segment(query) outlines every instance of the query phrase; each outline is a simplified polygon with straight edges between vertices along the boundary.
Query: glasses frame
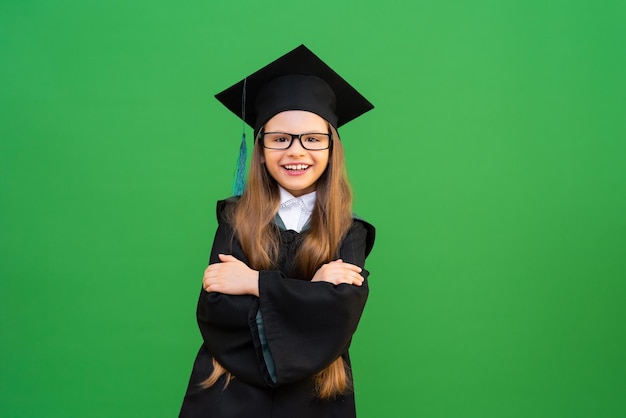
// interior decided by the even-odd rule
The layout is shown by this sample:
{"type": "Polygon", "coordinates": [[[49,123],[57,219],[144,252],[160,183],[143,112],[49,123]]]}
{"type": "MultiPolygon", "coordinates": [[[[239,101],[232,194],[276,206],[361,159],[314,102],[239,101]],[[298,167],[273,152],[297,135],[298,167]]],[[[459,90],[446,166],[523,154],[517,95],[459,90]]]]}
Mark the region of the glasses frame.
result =
{"type": "Polygon", "coordinates": [[[273,131],[271,132],[261,132],[259,136],[261,144],[264,148],[274,150],[281,150],[283,151],[289,149],[293,144],[295,139],[298,139],[302,147],[303,148],[308,151],[320,151],[324,150],[331,149],[333,141],[333,137],[330,131],[326,133],[320,132],[308,132],[300,134],[294,134],[283,132],[273,131]],[[324,148],[318,148],[312,149],[308,148],[304,144],[301,137],[307,135],[323,135],[328,136],[329,140],[328,146],[324,148]],[[288,146],[284,148],[275,148],[266,146],[264,141],[266,134],[282,134],[290,137],[291,138],[288,146]]]}

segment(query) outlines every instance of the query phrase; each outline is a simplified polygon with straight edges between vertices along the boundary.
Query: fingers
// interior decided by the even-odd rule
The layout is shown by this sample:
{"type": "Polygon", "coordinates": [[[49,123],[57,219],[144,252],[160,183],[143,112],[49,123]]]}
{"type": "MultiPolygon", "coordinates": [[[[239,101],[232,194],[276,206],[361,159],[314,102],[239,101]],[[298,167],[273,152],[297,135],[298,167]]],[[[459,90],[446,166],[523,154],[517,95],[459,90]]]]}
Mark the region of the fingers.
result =
{"type": "Polygon", "coordinates": [[[208,266],[205,270],[203,277],[203,289],[208,292],[214,291],[218,291],[219,283],[218,275],[219,271],[220,263],[212,264],[208,266]]]}
{"type": "Polygon", "coordinates": [[[250,294],[257,295],[258,291],[258,272],[251,269],[243,262],[231,255],[227,254],[218,254],[219,261],[210,264],[205,270],[203,281],[203,287],[206,292],[217,292],[234,295],[237,294],[250,294]],[[252,282],[256,280],[256,284],[252,282]]]}
{"type": "Polygon", "coordinates": [[[364,279],[360,274],[353,272],[344,272],[341,274],[332,276],[325,280],[330,282],[336,285],[343,284],[349,284],[359,286],[363,285],[364,279]]]}
{"type": "Polygon", "coordinates": [[[239,261],[231,255],[222,254],[218,254],[218,258],[220,259],[221,263],[214,263],[209,265],[205,270],[203,278],[203,286],[204,290],[208,292],[215,291],[219,291],[220,285],[220,272],[224,267],[224,263],[239,261]]]}
{"type": "Polygon", "coordinates": [[[210,292],[211,285],[212,283],[210,277],[209,279],[206,275],[204,276],[202,284],[203,288],[206,292],[210,292]]]}
{"type": "Polygon", "coordinates": [[[343,283],[356,285],[360,287],[365,279],[359,274],[362,270],[360,267],[352,264],[342,262],[331,267],[340,268],[334,272],[338,276],[336,284],[340,284],[343,283]]]}
{"type": "Polygon", "coordinates": [[[231,255],[223,254],[218,254],[220,261],[225,262],[239,261],[238,259],[231,255]]]}
{"type": "Polygon", "coordinates": [[[364,283],[364,278],[359,273],[363,272],[360,267],[349,263],[345,263],[341,260],[335,260],[337,261],[330,262],[322,266],[317,272],[312,281],[324,281],[335,285],[344,284],[350,284],[360,286],[364,283]]]}
{"type": "Polygon", "coordinates": [[[363,284],[364,280],[364,278],[358,273],[352,276],[351,275],[352,280],[349,284],[360,286],[363,284]]]}

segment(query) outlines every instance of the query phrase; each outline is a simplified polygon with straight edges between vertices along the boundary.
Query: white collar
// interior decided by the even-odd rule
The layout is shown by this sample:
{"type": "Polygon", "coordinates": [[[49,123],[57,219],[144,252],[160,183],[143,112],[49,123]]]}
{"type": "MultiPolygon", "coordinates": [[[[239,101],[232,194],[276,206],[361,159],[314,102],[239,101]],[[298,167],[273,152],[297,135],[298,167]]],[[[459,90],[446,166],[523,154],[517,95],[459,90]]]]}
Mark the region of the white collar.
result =
{"type": "Polygon", "coordinates": [[[280,197],[280,201],[281,207],[284,207],[286,203],[295,199],[300,201],[304,205],[304,209],[310,212],[313,211],[316,199],[316,191],[314,191],[296,198],[282,187],[279,184],[280,197]]]}
{"type": "Polygon", "coordinates": [[[290,229],[300,233],[310,218],[313,211],[316,199],[316,192],[314,191],[296,198],[279,185],[281,203],[279,207],[278,214],[282,221],[286,229],[290,229]]]}

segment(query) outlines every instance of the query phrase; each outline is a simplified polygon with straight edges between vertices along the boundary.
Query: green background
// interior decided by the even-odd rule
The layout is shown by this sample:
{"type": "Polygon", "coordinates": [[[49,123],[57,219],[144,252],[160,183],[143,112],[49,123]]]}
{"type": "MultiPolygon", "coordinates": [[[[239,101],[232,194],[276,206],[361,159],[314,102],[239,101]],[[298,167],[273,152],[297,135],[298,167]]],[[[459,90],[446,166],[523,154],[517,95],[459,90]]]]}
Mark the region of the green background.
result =
{"type": "Polygon", "coordinates": [[[626,143],[626,5],[623,1],[485,0],[263,2],[167,1],[0,0],[0,333],[0,417],[172,417],[177,415],[200,339],[195,323],[195,304],[215,228],[214,202],[230,193],[241,125],[212,95],[303,42],[367,96],[377,108],[341,129],[356,198],[354,211],[377,226],[378,240],[369,261],[371,296],[352,348],[359,417],[626,417],[626,143]]]}

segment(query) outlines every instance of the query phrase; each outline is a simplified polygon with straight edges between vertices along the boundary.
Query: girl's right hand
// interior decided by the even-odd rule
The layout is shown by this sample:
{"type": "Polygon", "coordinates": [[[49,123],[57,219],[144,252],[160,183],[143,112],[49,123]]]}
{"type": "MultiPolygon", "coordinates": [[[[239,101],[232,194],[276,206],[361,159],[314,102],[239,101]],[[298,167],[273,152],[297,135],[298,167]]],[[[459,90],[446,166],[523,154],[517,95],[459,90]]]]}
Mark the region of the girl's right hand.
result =
{"type": "Polygon", "coordinates": [[[350,284],[360,286],[363,284],[364,279],[360,274],[362,270],[359,266],[344,262],[340,259],[329,262],[318,269],[311,281],[313,282],[320,281],[331,283],[335,285],[344,284],[350,284]]]}

